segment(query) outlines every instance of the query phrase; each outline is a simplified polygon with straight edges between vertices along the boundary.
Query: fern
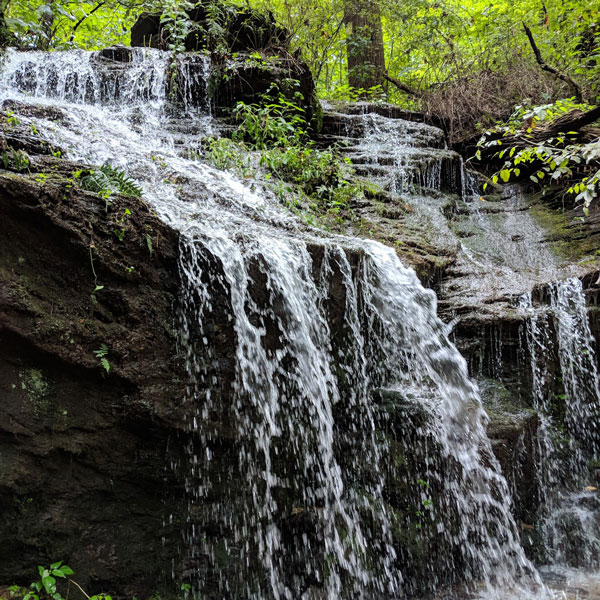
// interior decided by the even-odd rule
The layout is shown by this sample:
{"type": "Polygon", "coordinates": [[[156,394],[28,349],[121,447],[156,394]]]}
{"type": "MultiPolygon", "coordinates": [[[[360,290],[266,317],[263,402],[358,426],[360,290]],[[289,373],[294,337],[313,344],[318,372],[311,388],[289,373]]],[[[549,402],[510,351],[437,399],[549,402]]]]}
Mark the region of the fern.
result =
{"type": "Polygon", "coordinates": [[[142,196],[142,189],[129,177],[121,170],[107,163],[97,170],[89,171],[81,180],[81,186],[85,189],[99,194],[107,198],[113,194],[118,193],[127,196],[138,198],[142,196]]]}
{"type": "Polygon", "coordinates": [[[104,195],[108,192],[108,196],[115,191],[113,183],[102,170],[94,170],[96,171],[91,171],[81,179],[81,187],[86,190],[104,195]]]}
{"type": "Polygon", "coordinates": [[[99,359],[101,366],[106,372],[108,374],[110,371],[111,366],[110,363],[106,357],[107,357],[109,351],[107,345],[104,343],[102,343],[99,349],[94,351],[95,356],[99,359]]]}
{"type": "Polygon", "coordinates": [[[128,196],[139,198],[142,196],[142,188],[137,185],[134,180],[127,176],[123,171],[111,166],[109,163],[107,163],[101,167],[100,170],[105,176],[117,186],[117,191],[122,194],[128,196]]]}

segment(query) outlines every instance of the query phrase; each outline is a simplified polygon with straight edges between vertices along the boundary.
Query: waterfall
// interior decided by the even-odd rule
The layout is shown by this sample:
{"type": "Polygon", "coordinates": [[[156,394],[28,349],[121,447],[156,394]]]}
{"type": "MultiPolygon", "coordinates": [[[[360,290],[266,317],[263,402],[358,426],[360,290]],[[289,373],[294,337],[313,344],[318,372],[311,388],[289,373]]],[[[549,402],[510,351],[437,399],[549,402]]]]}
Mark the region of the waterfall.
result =
{"type": "Polygon", "coordinates": [[[549,284],[549,307],[545,310],[535,309],[530,295],[521,299],[521,307],[528,315],[526,326],[528,348],[531,362],[533,399],[540,420],[537,439],[539,468],[537,472],[541,509],[538,517],[548,561],[552,564],[581,566],[598,568],[600,564],[600,539],[597,526],[600,507],[589,480],[588,462],[598,456],[599,433],[597,427],[600,408],[600,391],[597,359],[590,329],[585,298],[580,280],[573,278],[549,284]],[[560,381],[555,381],[548,364],[554,360],[558,362],[560,381]],[[562,429],[557,421],[563,422],[564,434],[558,438],[553,432],[562,429]]]}
{"type": "MultiPolygon", "coordinates": [[[[188,156],[216,126],[204,111],[191,111],[198,88],[206,89],[208,62],[200,56],[198,69],[180,68],[183,95],[177,103],[170,96],[167,75],[169,56],[158,51],[135,50],[129,63],[106,65],[97,54],[74,51],[53,54],[7,52],[0,76],[0,102],[22,112],[51,143],[64,149],[68,158],[95,164],[111,161],[135,177],[158,215],[180,232],[180,276],[179,337],[187,372],[187,463],[182,466],[189,517],[183,529],[187,574],[198,597],[279,598],[400,598],[422,586],[430,590],[464,580],[470,589],[494,598],[543,596],[537,574],[523,553],[511,512],[510,495],[485,432],[485,414],[463,358],[448,339],[446,327],[436,315],[436,298],[398,258],[394,251],[378,243],[304,229],[268,194],[188,156]],[[391,466],[395,446],[401,446],[407,461],[420,456],[422,477],[408,482],[421,505],[405,508],[420,519],[417,529],[394,504],[391,466]],[[427,529],[431,544],[447,552],[431,571],[408,552],[399,557],[396,538],[409,532],[418,539],[419,528],[427,529]],[[397,435],[384,397],[423,413],[421,424],[412,434],[426,445],[416,449],[397,435]],[[221,379],[223,361],[232,362],[230,379],[221,379]],[[46,108],[32,118],[23,106],[46,108]],[[427,488],[434,487],[440,496],[430,499],[427,488]]],[[[402,170],[392,185],[440,188],[442,164],[439,160],[416,176],[402,170]]],[[[403,140],[411,130],[441,143],[439,130],[401,123],[403,140]]],[[[372,118],[372,133],[394,146],[372,118]]],[[[556,303],[571,302],[556,292],[556,303]]]]}

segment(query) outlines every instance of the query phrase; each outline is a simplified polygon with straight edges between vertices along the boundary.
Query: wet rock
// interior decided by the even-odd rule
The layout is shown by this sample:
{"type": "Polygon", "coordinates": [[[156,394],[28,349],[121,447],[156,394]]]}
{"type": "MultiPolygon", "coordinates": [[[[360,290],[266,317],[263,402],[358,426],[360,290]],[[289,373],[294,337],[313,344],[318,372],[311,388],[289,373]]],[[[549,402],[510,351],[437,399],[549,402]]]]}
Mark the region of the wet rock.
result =
{"type": "Polygon", "coordinates": [[[0,393],[2,397],[0,437],[0,582],[28,584],[35,576],[36,565],[63,559],[77,571],[77,580],[91,592],[104,590],[129,595],[152,594],[163,578],[162,567],[176,551],[180,531],[165,525],[165,495],[178,488],[173,475],[165,466],[168,439],[180,428],[183,376],[172,329],[174,300],[177,293],[177,235],[154,217],[143,202],[116,197],[107,212],[105,200],[74,187],[71,173],[80,167],[54,158],[41,171],[35,166],[40,157],[32,156],[31,173],[18,174],[0,170],[0,393]],[[127,209],[131,213],[122,242],[113,233],[115,220],[127,209]],[[105,345],[110,369],[107,373],[94,352],[105,345]],[[153,253],[149,253],[146,235],[153,241],[153,253]],[[97,284],[104,287],[93,293],[97,284]]]}
{"type": "Polygon", "coordinates": [[[211,86],[213,103],[216,113],[220,115],[228,114],[230,109],[240,101],[249,104],[265,102],[264,94],[276,101],[279,93],[305,111],[304,117],[308,124],[316,117],[319,109],[315,99],[315,87],[311,72],[306,63],[286,53],[268,53],[258,56],[252,53],[240,52],[234,57],[226,57],[222,63],[215,65],[216,69],[213,73],[211,86]]]}
{"type": "MultiPolygon", "coordinates": [[[[527,524],[534,523],[539,505],[539,493],[536,481],[536,442],[539,423],[538,416],[532,409],[519,405],[518,397],[513,390],[493,379],[479,380],[482,401],[489,419],[486,432],[492,443],[492,448],[502,470],[511,488],[517,522],[527,524]]],[[[521,527],[523,534],[529,534],[533,528],[521,527]]]]}
{"type": "Polygon", "coordinates": [[[125,46],[119,45],[103,49],[98,52],[98,57],[105,60],[110,61],[122,63],[128,63],[133,61],[133,54],[132,49],[125,46]]]}

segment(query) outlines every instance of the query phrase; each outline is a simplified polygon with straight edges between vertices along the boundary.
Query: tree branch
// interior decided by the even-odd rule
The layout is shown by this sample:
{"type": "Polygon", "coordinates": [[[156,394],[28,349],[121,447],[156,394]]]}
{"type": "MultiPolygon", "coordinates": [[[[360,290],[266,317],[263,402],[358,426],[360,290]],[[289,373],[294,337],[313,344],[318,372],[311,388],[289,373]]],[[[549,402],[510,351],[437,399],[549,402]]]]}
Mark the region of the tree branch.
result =
{"type": "Polygon", "coordinates": [[[400,90],[410,95],[417,97],[422,97],[422,94],[418,91],[405,84],[399,80],[391,76],[387,73],[383,72],[384,79],[396,86],[400,90]]]}
{"type": "Polygon", "coordinates": [[[88,13],[81,17],[79,21],[74,25],[69,41],[72,42],[74,41],[75,33],[78,28],[88,17],[92,15],[104,5],[107,1],[101,1],[88,13]]]}
{"type": "Polygon", "coordinates": [[[535,56],[537,62],[541,69],[552,74],[566,83],[571,87],[578,102],[583,102],[583,96],[579,85],[567,75],[555,68],[545,62],[537,45],[530,29],[524,22],[523,27],[535,56]]]}

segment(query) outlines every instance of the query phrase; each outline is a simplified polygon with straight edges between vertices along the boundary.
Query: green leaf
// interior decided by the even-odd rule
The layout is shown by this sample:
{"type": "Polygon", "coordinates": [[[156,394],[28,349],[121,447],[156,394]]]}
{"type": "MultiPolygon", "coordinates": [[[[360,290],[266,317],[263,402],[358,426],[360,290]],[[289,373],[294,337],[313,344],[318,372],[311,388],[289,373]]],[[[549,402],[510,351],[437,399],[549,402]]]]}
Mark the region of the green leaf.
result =
{"type": "Polygon", "coordinates": [[[148,250],[151,256],[152,256],[153,252],[153,248],[152,239],[150,235],[148,234],[145,235],[145,239],[147,246],[148,250]]]}
{"type": "Polygon", "coordinates": [[[48,594],[51,594],[55,592],[56,588],[56,580],[53,576],[48,575],[44,577],[43,576],[42,581],[44,588],[48,594]]]}
{"type": "Polygon", "coordinates": [[[510,178],[510,170],[506,169],[504,169],[500,171],[500,176],[503,182],[508,182],[510,178]]]}

